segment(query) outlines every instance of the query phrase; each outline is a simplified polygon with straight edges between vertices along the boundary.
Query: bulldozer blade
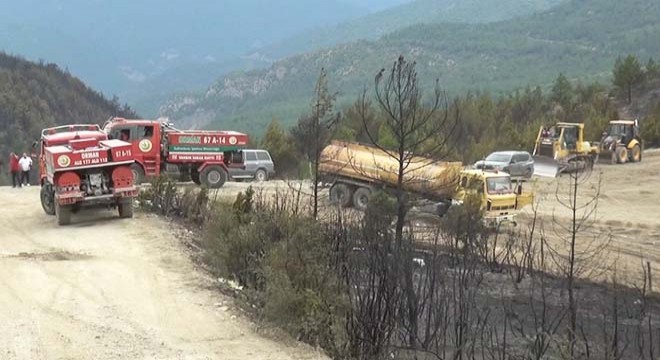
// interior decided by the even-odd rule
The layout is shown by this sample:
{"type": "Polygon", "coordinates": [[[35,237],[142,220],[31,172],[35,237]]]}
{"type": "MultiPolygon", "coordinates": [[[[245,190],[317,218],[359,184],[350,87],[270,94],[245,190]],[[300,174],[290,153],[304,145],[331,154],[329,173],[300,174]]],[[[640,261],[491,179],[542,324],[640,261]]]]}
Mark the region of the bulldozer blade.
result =
{"type": "Polygon", "coordinates": [[[534,157],[534,175],[542,177],[549,177],[556,178],[560,172],[561,168],[559,164],[553,159],[545,157],[534,157]]]}

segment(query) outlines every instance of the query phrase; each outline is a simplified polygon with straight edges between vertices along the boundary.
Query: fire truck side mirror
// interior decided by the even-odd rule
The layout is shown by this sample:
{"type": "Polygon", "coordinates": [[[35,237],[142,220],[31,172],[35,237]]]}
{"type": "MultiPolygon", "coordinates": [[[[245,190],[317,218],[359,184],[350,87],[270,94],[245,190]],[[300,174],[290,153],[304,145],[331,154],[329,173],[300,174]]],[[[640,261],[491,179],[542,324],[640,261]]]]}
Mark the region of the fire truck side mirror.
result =
{"type": "Polygon", "coordinates": [[[32,144],[32,149],[37,149],[39,144],[39,141],[34,141],[32,144]]]}

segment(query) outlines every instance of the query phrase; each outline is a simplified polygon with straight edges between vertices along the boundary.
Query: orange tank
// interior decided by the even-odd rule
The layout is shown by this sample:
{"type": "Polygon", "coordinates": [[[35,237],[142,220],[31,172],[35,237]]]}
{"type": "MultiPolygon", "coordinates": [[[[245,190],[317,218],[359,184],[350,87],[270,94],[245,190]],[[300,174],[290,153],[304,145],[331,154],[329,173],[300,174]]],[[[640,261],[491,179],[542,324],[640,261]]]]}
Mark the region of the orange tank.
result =
{"type": "MultiPolygon", "coordinates": [[[[384,151],[376,147],[346,142],[334,141],[323,149],[321,155],[319,170],[323,175],[341,177],[374,184],[382,184],[393,187],[397,185],[399,164],[397,153],[384,151]]],[[[462,168],[462,162],[441,162],[419,156],[411,156],[407,161],[405,174],[403,180],[404,189],[409,192],[435,197],[448,198],[454,194],[462,168]]]]}

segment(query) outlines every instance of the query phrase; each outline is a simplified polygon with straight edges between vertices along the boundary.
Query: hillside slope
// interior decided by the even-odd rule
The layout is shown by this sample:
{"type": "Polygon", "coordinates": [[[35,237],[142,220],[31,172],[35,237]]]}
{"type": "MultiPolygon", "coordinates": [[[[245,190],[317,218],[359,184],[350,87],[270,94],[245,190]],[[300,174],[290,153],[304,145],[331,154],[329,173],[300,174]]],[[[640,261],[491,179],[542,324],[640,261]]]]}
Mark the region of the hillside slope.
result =
{"type": "MultiPolygon", "coordinates": [[[[31,143],[39,138],[42,128],[56,125],[72,123],[100,123],[113,115],[134,115],[130,109],[119,105],[116,101],[109,101],[97,92],[91,89],[78,79],[63,71],[53,64],[37,64],[15,57],[0,53],[0,155],[5,164],[9,151],[20,152],[29,150],[31,143]]],[[[2,177],[1,183],[6,177],[2,177]]]]}
{"type": "Polygon", "coordinates": [[[220,79],[203,94],[195,96],[182,96],[161,107],[162,113],[187,124],[197,125],[211,122],[213,127],[228,127],[240,130],[260,132],[273,116],[280,118],[284,124],[291,124],[309,102],[310,92],[320,68],[325,67],[329,75],[332,88],[339,91],[341,101],[351,101],[361,88],[372,85],[373,77],[380,68],[388,66],[400,54],[416,60],[421,77],[429,84],[436,78],[452,93],[475,89],[506,91],[530,84],[547,84],[561,72],[573,78],[608,80],[615,57],[628,53],[635,53],[642,59],[660,54],[660,2],[653,0],[633,0],[622,3],[616,0],[572,0],[545,12],[523,18],[488,24],[433,24],[413,26],[371,42],[363,41],[285,59],[276,63],[268,70],[233,74],[220,79]]]}
{"type": "Polygon", "coordinates": [[[524,16],[552,8],[565,0],[540,0],[536,1],[524,0],[416,0],[408,3],[336,25],[302,33],[259,51],[272,59],[300,52],[316,50],[338,44],[361,40],[374,40],[382,36],[413,25],[439,23],[485,23],[505,20],[517,17],[524,16]]]}
{"type": "MultiPolygon", "coordinates": [[[[370,9],[339,0],[325,0],[309,6],[309,0],[221,0],[167,0],[115,0],[111,1],[89,0],[22,0],[0,2],[0,49],[35,60],[43,58],[70,69],[87,83],[106,94],[119,94],[132,85],[141,84],[175,66],[218,63],[295,34],[305,29],[331,25],[368,14],[370,9]]],[[[197,86],[206,86],[210,81],[205,81],[197,86]]]]}
{"type": "Polygon", "coordinates": [[[142,114],[155,115],[159,106],[174,94],[197,90],[204,86],[208,86],[215,79],[233,71],[248,71],[267,68],[275,61],[293,55],[360,40],[374,40],[385,34],[416,24],[449,22],[464,23],[477,23],[497,21],[529,14],[550,8],[564,0],[417,0],[411,1],[397,0],[379,1],[378,6],[374,0],[342,0],[346,2],[357,3],[373,9],[377,6],[382,10],[334,25],[327,25],[319,20],[313,28],[298,33],[291,37],[285,36],[263,47],[251,48],[244,54],[211,62],[203,62],[187,63],[169,67],[161,73],[149,76],[144,82],[132,84],[119,94],[124,99],[128,99],[142,114]]]}

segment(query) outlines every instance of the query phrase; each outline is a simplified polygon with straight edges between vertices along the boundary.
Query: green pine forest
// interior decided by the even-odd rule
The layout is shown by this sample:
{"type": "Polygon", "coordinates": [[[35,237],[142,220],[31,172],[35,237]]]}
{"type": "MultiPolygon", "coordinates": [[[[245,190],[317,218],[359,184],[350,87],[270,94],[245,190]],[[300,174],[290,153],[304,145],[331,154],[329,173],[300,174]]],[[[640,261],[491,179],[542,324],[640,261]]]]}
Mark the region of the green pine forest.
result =
{"type": "MultiPolygon", "coordinates": [[[[447,106],[438,110],[438,116],[442,117],[445,111],[452,116],[456,113],[457,124],[451,133],[449,146],[452,150],[447,159],[470,163],[483,157],[492,151],[506,149],[531,151],[540,127],[561,121],[585,123],[585,136],[587,141],[598,141],[610,120],[630,117],[620,110],[630,109],[638,114],[644,139],[647,147],[660,145],[660,102],[655,94],[660,90],[660,67],[653,58],[644,63],[632,55],[617,59],[612,67],[613,84],[571,82],[563,73],[557,76],[547,91],[538,86],[530,86],[506,95],[496,95],[483,91],[468,92],[464,95],[446,99],[447,106]],[[628,88],[630,84],[631,101],[628,103],[628,88]]],[[[340,113],[340,120],[333,128],[333,139],[371,143],[368,134],[375,135],[380,144],[387,144],[389,136],[381,123],[385,115],[372,97],[366,112],[361,109],[359,100],[351,105],[335,110],[340,113]]],[[[274,119],[269,124],[260,142],[261,146],[270,150],[275,162],[279,165],[280,175],[299,175],[297,166],[304,157],[297,146],[294,131],[288,131],[281,121],[274,119]]],[[[422,96],[428,104],[433,89],[428,87],[422,96]]],[[[310,105],[308,113],[300,118],[303,123],[312,113],[310,105]]],[[[438,134],[437,141],[441,141],[448,134],[438,134]]]]}
{"type": "MultiPolygon", "coordinates": [[[[42,128],[65,124],[78,123],[102,123],[111,116],[136,116],[128,105],[119,105],[118,99],[107,99],[98,92],[91,89],[81,81],[56,65],[48,63],[36,63],[0,52],[0,151],[2,164],[0,173],[6,174],[8,154],[12,152],[20,153],[30,151],[32,142],[38,139],[42,128]]],[[[0,182],[6,182],[6,176],[0,176],[0,182]]]]}
{"type": "Polygon", "coordinates": [[[279,119],[284,127],[291,126],[309,104],[309,95],[320,68],[326,68],[330,81],[330,86],[338,92],[338,105],[349,106],[361,91],[372,86],[374,77],[381,68],[389,67],[400,54],[416,61],[419,74],[428,88],[437,78],[442,88],[454,96],[472,92],[486,92],[501,97],[516,91],[523,92],[527,86],[538,86],[547,91],[560,72],[574,83],[610,82],[612,65],[618,56],[631,53],[640,59],[657,58],[660,53],[660,2],[649,0],[569,0],[541,13],[498,22],[473,24],[461,23],[439,23],[415,25],[384,36],[374,41],[361,41],[283,59],[267,70],[234,73],[220,79],[203,93],[181,95],[162,107],[162,113],[185,124],[239,130],[260,134],[273,117],[279,119]]]}

